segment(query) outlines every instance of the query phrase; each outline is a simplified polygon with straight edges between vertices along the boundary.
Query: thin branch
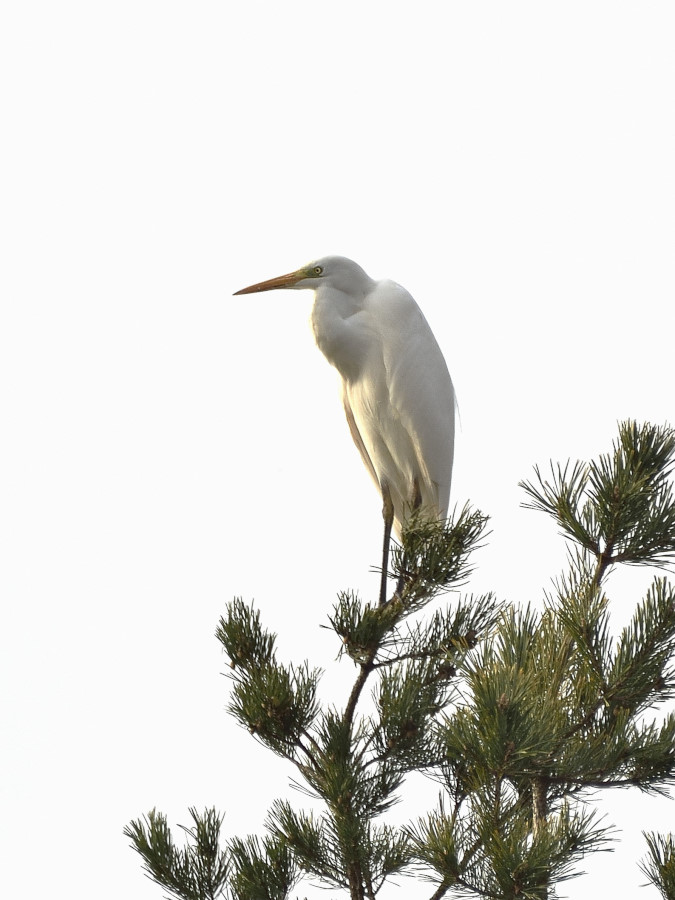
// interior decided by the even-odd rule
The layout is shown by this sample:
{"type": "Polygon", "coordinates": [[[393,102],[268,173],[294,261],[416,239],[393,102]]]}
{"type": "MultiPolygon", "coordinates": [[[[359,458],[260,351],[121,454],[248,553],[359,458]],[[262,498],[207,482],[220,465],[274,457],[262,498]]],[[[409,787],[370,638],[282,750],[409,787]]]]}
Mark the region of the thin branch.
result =
{"type": "MultiPolygon", "coordinates": [[[[311,751],[305,746],[300,738],[298,738],[297,745],[303,752],[316,769],[317,765],[317,760],[311,751]]],[[[320,749],[316,743],[310,735],[303,731],[303,733],[312,743],[317,751],[320,749]]],[[[302,768],[302,764],[298,761],[294,760],[298,767],[302,768]]]]}
{"type": "Polygon", "coordinates": [[[600,552],[598,547],[595,551],[597,559],[597,564],[592,581],[599,590],[602,581],[609,568],[617,561],[613,554],[615,540],[613,537],[608,540],[604,550],[600,552]]]}
{"type": "Polygon", "coordinates": [[[430,900],[441,900],[450,888],[452,886],[448,885],[441,884],[431,897],[430,900]]]}
{"type": "Polygon", "coordinates": [[[356,707],[362,691],[368,677],[374,669],[373,660],[377,651],[374,650],[367,661],[361,665],[359,674],[350,694],[344,716],[345,721],[351,728],[356,707]]]}

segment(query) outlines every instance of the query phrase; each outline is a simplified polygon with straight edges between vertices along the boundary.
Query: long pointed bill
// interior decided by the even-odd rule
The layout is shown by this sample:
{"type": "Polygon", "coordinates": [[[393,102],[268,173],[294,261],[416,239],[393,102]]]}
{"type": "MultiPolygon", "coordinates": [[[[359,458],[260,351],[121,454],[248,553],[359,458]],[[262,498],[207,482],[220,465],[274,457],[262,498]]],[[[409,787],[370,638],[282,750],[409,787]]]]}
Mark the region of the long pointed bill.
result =
{"type": "Polygon", "coordinates": [[[234,295],[246,294],[293,287],[298,282],[307,277],[307,272],[303,269],[297,271],[273,278],[269,280],[249,286],[237,291],[234,295]]]}

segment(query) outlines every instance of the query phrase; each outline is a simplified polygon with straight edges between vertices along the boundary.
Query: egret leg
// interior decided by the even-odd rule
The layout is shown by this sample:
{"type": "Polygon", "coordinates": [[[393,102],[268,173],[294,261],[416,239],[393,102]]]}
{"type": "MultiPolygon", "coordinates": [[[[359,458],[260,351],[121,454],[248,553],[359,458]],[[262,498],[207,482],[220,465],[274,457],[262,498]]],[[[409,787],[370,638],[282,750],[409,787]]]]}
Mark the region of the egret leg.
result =
{"type": "Polygon", "coordinates": [[[413,483],[412,504],[412,510],[415,511],[421,506],[422,500],[421,491],[418,479],[416,477],[413,483]]]}
{"type": "MultiPolygon", "coordinates": [[[[417,510],[421,505],[422,500],[420,487],[417,479],[414,479],[413,489],[411,501],[411,507],[413,512],[417,510]]],[[[405,584],[405,576],[402,572],[398,579],[395,593],[398,597],[402,597],[403,591],[405,584]]]]}
{"type": "Polygon", "coordinates": [[[382,486],[383,508],[384,532],[382,562],[381,581],[380,590],[379,605],[382,606],[386,603],[389,548],[394,515],[394,509],[390,491],[385,482],[382,486]]]}

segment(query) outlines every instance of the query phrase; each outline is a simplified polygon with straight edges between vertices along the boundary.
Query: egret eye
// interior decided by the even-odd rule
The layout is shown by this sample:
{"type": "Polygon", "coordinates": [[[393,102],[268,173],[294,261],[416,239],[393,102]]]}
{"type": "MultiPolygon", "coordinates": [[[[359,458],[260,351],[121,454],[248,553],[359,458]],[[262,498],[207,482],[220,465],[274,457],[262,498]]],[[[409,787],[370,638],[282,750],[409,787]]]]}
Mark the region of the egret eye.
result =
{"type": "Polygon", "coordinates": [[[313,273],[316,277],[317,276],[321,275],[323,271],[323,267],[321,266],[315,266],[313,269],[313,273]]]}

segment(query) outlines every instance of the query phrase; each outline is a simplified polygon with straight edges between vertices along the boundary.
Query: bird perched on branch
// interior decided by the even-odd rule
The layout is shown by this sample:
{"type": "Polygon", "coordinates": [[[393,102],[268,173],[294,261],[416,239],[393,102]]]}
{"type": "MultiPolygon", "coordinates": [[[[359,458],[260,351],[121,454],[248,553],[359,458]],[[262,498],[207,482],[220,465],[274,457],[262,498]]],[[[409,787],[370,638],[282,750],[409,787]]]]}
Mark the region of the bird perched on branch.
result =
{"type": "Polygon", "coordinates": [[[364,463],[382,494],[384,533],[380,604],[386,602],[388,558],[392,526],[398,536],[412,510],[419,508],[427,517],[446,518],[448,508],[453,459],[455,396],[445,360],[430,328],[415,300],[403,287],[389,280],[375,281],[356,263],[344,257],[330,256],[316,260],[298,270],[239,290],[238,295],[278,289],[314,290],[315,297],[311,320],[317,345],[327,359],[338,371],[342,380],[342,398],[350,432],[364,463]]]}

